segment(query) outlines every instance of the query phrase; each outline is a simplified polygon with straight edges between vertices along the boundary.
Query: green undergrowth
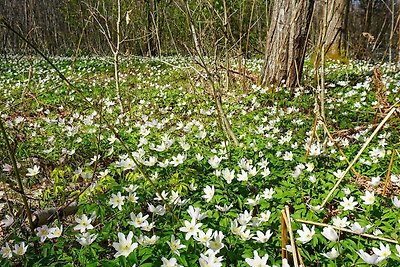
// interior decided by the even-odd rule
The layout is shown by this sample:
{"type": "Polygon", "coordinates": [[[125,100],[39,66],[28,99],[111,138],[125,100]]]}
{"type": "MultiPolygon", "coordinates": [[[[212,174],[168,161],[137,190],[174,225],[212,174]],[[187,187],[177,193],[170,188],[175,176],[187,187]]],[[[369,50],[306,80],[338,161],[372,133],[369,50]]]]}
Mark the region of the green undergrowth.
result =
{"type": "MultiPolygon", "coordinates": [[[[30,233],[20,197],[12,189],[16,184],[5,148],[4,138],[0,139],[2,150],[0,157],[1,170],[0,211],[2,219],[1,266],[265,266],[285,266],[280,256],[282,243],[281,211],[288,205],[292,218],[292,225],[298,249],[306,266],[366,266],[369,260],[383,266],[398,266],[400,248],[393,243],[359,235],[364,233],[398,242],[399,230],[399,115],[395,113],[368,146],[354,166],[357,176],[350,170],[323,209],[318,209],[348,165],[338,148],[352,161],[385,114],[379,107],[371,75],[373,66],[363,62],[352,61],[347,65],[329,63],[326,68],[326,124],[335,141],[330,140],[319,121],[313,135],[315,94],[312,68],[306,63],[305,86],[296,89],[279,88],[272,92],[246,81],[246,89],[239,79],[232,83],[229,92],[223,89],[222,73],[215,73],[215,86],[222,91],[223,108],[240,143],[236,148],[227,140],[220,125],[209,83],[203,70],[186,58],[171,57],[162,59],[124,58],[121,63],[121,83],[124,112],[117,105],[112,65],[108,58],[82,58],[76,61],[69,58],[52,58],[57,67],[76,87],[70,89],[43,60],[13,57],[1,62],[0,87],[0,112],[17,158],[31,207],[34,211],[63,206],[76,198],[79,207],[76,214],[54,220],[30,233]],[[298,219],[346,228],[353,234],[321,226],[299,223],[298,219]],[[381,195],[389,169],[387,196],[381,195]],[[393,163],[389,165],[392,152],[395,156],[393,163]]],[[[399,102],[400,75],[394,72],[391,65],[382,65],[382,70],[388,104],[399,102]]],[[[258,73],[262,62],[255,60],[247,63],[249,72],[258,73]]],[[[290,247],[285,247],[291,259],[290,247]]]]}

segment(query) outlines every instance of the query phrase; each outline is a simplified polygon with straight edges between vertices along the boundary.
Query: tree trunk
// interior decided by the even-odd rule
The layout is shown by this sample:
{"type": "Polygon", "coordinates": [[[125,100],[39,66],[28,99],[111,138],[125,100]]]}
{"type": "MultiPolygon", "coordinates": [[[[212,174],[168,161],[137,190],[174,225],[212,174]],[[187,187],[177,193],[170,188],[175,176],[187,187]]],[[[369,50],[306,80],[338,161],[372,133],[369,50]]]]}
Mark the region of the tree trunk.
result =
{"type": "Polygon", "coordinates": [[[270,27],[267,35],[266,46],[265,62],[262,74],[262,85],[279,85],[284,84],[290,88],[294,87],[300,84],[306,48],[306,43],[307,35],[312,15],[314,4],[314,0],[282,0],[278,1],[274,1],[270,27]]]}
{"type": "Polygon", "coordinates": [[[346,43],[346,28],[347,16],[349,8],[349,0],[334,0],[330,1],[322,1],[322,9],[325,2],[328,6],[327,13],[327,27],[325,40],[326,54],[326,59],[338,60],[342,62],[347,62],[346,43]]]}

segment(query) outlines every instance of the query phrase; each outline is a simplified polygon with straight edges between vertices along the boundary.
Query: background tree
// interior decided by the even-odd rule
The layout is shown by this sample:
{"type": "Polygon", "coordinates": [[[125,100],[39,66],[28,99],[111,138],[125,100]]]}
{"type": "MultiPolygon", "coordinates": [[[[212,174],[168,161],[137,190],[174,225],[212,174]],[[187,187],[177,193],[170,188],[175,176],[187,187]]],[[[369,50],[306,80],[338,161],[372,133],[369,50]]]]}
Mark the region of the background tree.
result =
{"type": "MultiPolygon", "coordinates": [[[[330,1],[317,1],[319,9],[326,9],[326,22],[327,21],[325,37],[325,55],[326,59],[332,59],[347,62],[347,49],[346,44],[347,20],[349,8],[349,0],[334,0],[330,1]]],[[[320,32],[324,32],[321,28],[325,26],[321,24],[320,28],[320,32]]],[[[319,16],[315,16],[318,21],[324,21],[319,19],[319,16]]],[[[323,10],[322,13],[325,13],[323,10]]]]}
{"type": "Polygon", "coordinates": [[[265,63],[262,72],[262,85],[277,85],[284,84],[288,87],[294,87],[300,83],[306,50],[307,39],[307,35],[312,15],[314,4],[314,0],[284,0],[280,1],[274,1],[271,19],[271,24],[267,36],[265,54],[265,63]]]}

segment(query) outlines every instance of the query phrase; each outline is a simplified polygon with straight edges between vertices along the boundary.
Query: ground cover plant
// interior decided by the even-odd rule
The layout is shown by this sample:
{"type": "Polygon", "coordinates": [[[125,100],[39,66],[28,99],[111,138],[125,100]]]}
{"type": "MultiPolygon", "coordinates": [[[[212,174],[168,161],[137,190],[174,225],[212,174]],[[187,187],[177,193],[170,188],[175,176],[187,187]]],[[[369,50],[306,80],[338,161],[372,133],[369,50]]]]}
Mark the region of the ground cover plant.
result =
{"type": "MultiPolygon", "coordinates": [[[[107,58],[51,58],[56,66],[75,87],[67,85],[44,60],[33,57],[13,57],[1,63],[0,86],[1,118],[11,149],[6,146],[5,135],[0,139],[1,185],[0,197],[1,231],[1,266],[293,266],[292,253],[300,254],[302,266],[398,266],[400,259],[399,236],[400,232],[399,113],[394,111],[388,116],[389,109],[399,101],[400,76],[390,64],[380,66],[383,93],[377,89],[373,65],[355,60],[346,65],[327,64],[326,123],[317,120],[314,111],[315,90],[312,85],[313,70],[306,67],[306,86],[291,90],[284,88],[266,89],[248,81],[245,87],[237,76],[229,91],[222,91],[222,104],[240,144],[236,147],[227,140],[221,128],[217,111],[202,69],[187,58],[171,57],[155,59],[126,58],[121,61],[121,91],[126,111],[121,113],[116,100],[112,67],[107,58]],[[30,231],[9,152],[15,156],[34,219],[34,234],[30,231]],[[384,122],[350,169],[349,164],[385,118],[384,122]],[[337,190],[328,196],[335,184],[342,179],[337,190]],[[58,209],[59,213],[50,213],[49,208],[58,209]]],[[[259,73],[263,61],[253,60],[246,63],[249,72],[259,73]]]]}

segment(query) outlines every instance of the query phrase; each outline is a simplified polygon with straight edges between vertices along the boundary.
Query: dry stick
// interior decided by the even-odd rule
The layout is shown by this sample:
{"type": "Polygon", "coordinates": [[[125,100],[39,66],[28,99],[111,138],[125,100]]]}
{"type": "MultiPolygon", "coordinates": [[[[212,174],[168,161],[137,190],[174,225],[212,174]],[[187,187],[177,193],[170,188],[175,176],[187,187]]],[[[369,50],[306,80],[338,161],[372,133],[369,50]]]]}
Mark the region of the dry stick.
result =
{"type": "Polygon", "coordinates": [[[15,156],[13,152],[6,132],[3,123],[3,121],[0,116],[0,129],[3,135],[12,164],[13,168],[17,181],[20,192],[25,208],[27,215],[28,220],[31,231],[34,232],[34,226],[33,224],[31,211],[28,203],[26,195],[24,191],[24,188],[22,184],[22,180],[20,175],[15,156]]]}
{"type": "Polygon", "coordinates": [[[293,231],[291,227],[290,216],[290,211],[288,206],[286,204],[285,208],[288,220],[290,227],[290,232],[289,232],[291,235],[291,240],[293,240],[293,242],[291,242],[292,248],[292,252],[294,249],[295,256],[296,254],[296,259],[298,259],[300,263],[301,266],[305,266],[300,253],[299,249],[295,243],[294,238],[293,231]],[[294,244],[294,248],[293,246],[294,244]]]}
{"type": "Polygon", "coordinates": [[[313,129],[311,137],[307,148],[306,149],[305,159],[306,161],[309,155],[310,148],[313,141],[314,136],[316,133],[316,128],[318,120],[318,116],[316,114],[315,119],[313,125],[313,129]]]}
{"type": "Polygon", "coordinates": [[[367,140],[356,156],[347,168],[342,176],[336,183],[324,200],[321,205],[321,208],[323,208],[329,199],[335,191],[348,172],[353,166],[357,161],[365,149],[383,126],[386,122],[396,110],[396,108],[394,104],[389,112],[377,127],[372,134],[367,140]]]}
{"type": "Polygon", "coordinates": [[[385,184],[384,186],[383,195],[386,195],[386,192],[390,177],[391,170],[392,168],[395,155],[395,151],[397,150],[393,149],[391,156],[390,162],[389,165],[386,176],[385,184]]]}
{"type": "Polygon", "coordinates": [[[283,211],[282,210],[281,217],[281,224],[282,228],[281,237],[282,241],[281,254],[282,260],[286,258],[287,260],[288,256],[287,249],[286,250],[287,238],[287,229],[286,225],[283,211]]]}
{"type": "MultiPolygon", "coordinates": [[[[323,122],[323,126],[325,131],[330,139],[334,144],[339,151],[340,153],[344,158],[348,165],[349,164],[350,166],[350,163],[348,159],[344,153],[341,149],[340,147],[334,139],[330,133],[325,123],[326,122],[323,122]]],[[[352,172],[353,170],[354,175],[358,176],[360,174],[353,168],[355,167],[351,167],[352,172]]]]}
{"type": "Polygon", "coordinates": [[[286,204],[285,206],[285,210],[284,211],[282,210],[284,220],[285,220],[286,225],[289,232],[290,239],[292,250],[292,252],[294,264],[295,267],[298,267],[297,253],[296,246],[290,220],[290,213],[289,208],[286,204]]]}
{"type": "Polygon", "coordinates": [[[361,234],[345,228],[339,227],[332,225],[328,225],[328,224],[310,221],[300,219],[296,219],[297,222],[324,227],[330,227],[337,230],[353,234],[358,235],[363,237],[368,238],[374,239],[391,243],[395,244],[399,244],[397,240],[395,240],[378,236],[377,236],[370,234],[365,234],[363,233],[361,234]]]}

